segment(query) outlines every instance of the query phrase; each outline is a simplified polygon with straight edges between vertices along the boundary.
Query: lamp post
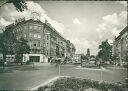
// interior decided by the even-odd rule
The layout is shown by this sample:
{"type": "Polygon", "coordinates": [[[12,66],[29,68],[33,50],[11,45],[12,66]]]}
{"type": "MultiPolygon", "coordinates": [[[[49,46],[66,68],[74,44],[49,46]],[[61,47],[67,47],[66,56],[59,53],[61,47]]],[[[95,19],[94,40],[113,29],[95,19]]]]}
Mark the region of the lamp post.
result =
{"type": "Polygon", "coordinates": [[[103,79],[103,67],[101,65],[101,72],[100,76],[101,74],[101,79],[100,79],[102,83],[103,79]]]}

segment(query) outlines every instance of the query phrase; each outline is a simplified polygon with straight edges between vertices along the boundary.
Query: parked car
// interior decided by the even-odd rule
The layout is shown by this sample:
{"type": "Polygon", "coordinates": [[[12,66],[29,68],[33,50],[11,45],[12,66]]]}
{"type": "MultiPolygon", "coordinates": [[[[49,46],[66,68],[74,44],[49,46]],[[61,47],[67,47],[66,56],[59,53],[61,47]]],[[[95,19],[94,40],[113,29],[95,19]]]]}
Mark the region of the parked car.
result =
{"type": "Polygon", "coordinates": [[[94,63],[92,62],[88,62],[90,63],[86,63],[85,66],[86,67],[90,68],[95,67],[96,67],[95,62],[94,63]]]}

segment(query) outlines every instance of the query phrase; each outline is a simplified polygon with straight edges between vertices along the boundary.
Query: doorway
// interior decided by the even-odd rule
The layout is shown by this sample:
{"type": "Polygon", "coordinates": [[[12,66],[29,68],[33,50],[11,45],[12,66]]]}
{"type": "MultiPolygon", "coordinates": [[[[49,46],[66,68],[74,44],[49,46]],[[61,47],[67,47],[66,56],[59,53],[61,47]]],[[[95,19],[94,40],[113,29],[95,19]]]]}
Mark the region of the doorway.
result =
{"type": "Polygon", "coordinates": [[[29,56],[30,62],[40,62],[40,56],[29,56]]]}

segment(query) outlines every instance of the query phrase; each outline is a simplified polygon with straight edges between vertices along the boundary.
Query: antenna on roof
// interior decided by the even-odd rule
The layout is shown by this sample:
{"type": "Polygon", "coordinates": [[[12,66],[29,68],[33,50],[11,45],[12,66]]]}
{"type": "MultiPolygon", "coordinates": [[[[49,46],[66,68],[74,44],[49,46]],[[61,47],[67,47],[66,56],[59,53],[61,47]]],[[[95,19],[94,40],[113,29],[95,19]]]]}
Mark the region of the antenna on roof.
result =
{"type": "Polygon", "coordinates": [[[36,12],[32,12],[31,15],[33,20],[40,20],[40,14],[36,12]]]}

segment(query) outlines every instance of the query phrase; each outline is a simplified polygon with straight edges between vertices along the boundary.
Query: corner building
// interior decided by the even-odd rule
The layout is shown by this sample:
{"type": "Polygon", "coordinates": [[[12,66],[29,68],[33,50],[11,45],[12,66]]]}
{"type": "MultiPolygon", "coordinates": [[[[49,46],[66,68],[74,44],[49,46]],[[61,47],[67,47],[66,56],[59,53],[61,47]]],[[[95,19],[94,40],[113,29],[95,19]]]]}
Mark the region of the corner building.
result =
{"type": "Polygon", "coordinates": [[[128,56],[127,54],[128,50],[128,26],[127,26],[118,34],[120,35],[116,37],[113,44],[113,55],[116,55],[118,59],[119,60],[115,60],[121,65],[123,65],[123,62],[126,62],[126,56],[128,56]]]}
{"type": "Polygon", "coordinates": [[[65,58],[66,56],[70,56],[74,54],[75,50],[75,46],[68,40],[67,40],[58,32],[45,20],[45,23],[44,23],[39,20],[29,19],[30,20],[20,19],[19,20],[12,24],[8,26],[7,25],[4,32],[7,42],[5,43],[11,43],[11,36],[14,35],[18,41],[21,38],[23,38],[27,40],[31,50],[30,53],[31,54],[23,54],[23,62],[27,61],[28,60],[39,62],[47,62],[47,59],[51,57],[56,58],[54,57],[65,58]],[[69,49],[70,51],[66,50],[69,49]],[[72,45],[74,46],[71,46],[72,45]]]}

